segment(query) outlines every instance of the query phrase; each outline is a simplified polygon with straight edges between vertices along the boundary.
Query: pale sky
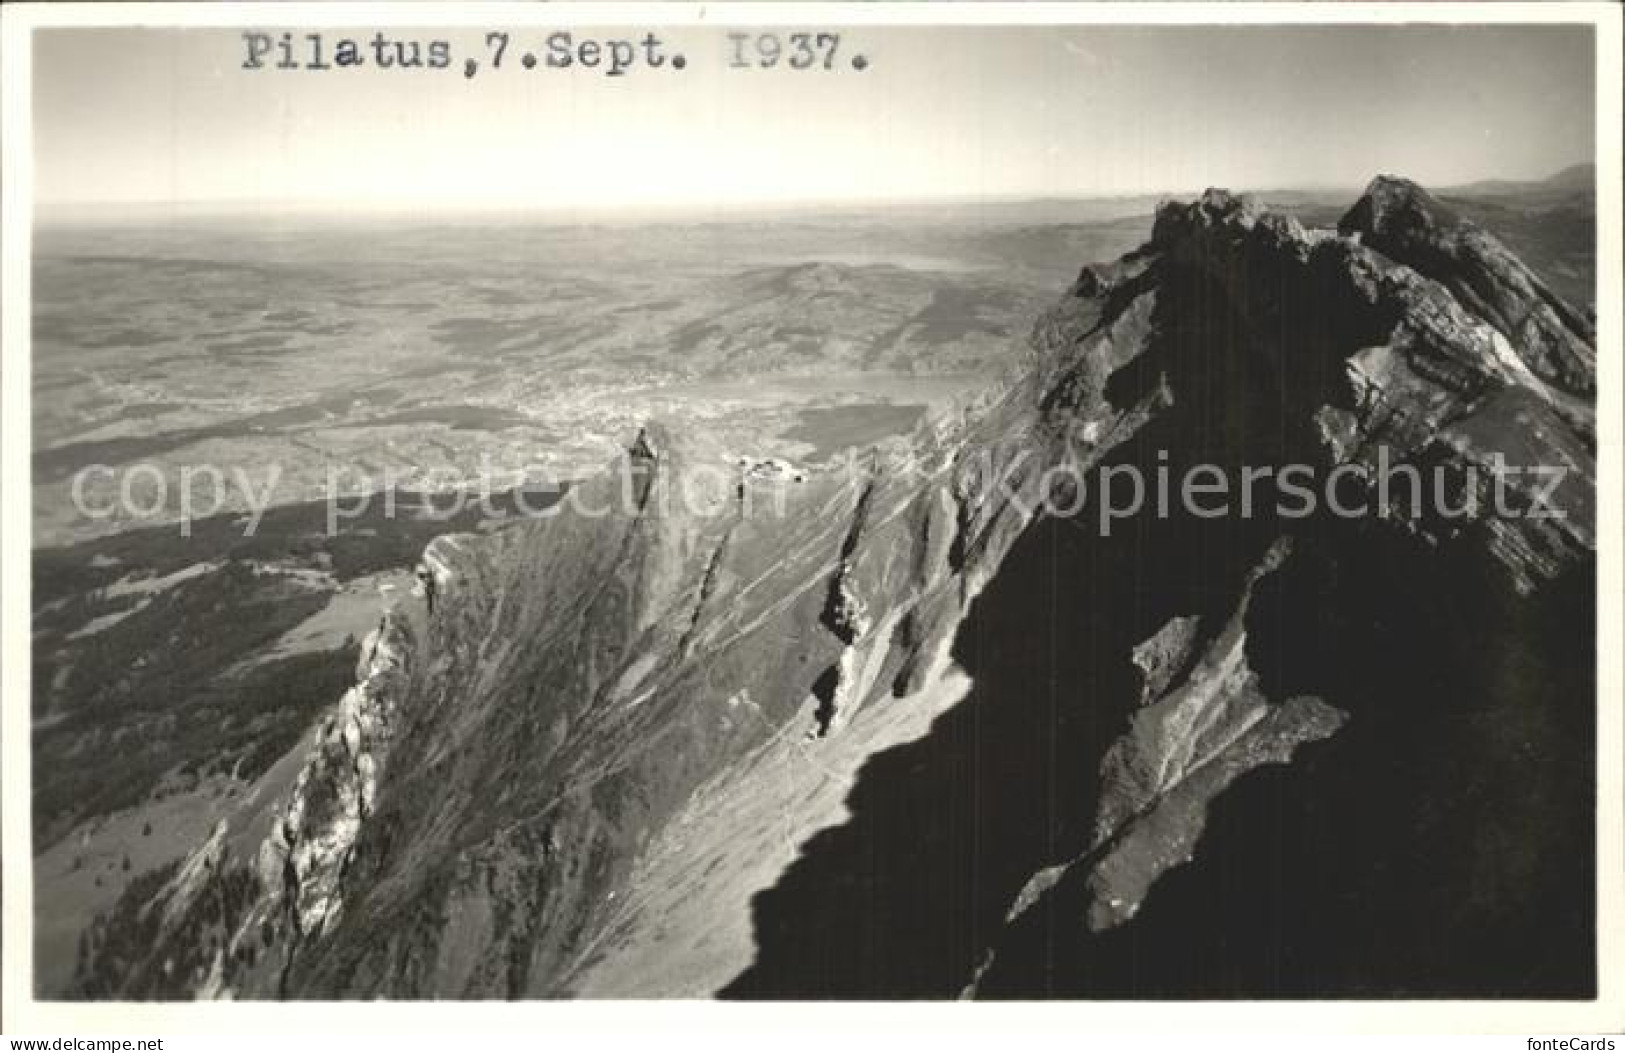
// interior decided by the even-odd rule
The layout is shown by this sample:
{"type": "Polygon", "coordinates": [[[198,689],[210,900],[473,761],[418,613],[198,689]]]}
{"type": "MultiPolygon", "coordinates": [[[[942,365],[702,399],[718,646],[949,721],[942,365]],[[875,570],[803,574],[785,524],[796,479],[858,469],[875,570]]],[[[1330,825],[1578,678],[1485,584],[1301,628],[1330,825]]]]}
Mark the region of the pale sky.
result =
{"type": "MultiPolygon", "coordinates": [[[[157,202],[245,207],[310,204],[426,209],[675,206],[749,203],[1090,196],[1186,191],[1212,185],[1254,189],[1361,186],[1377,172],[1399,173],[1438,187],[1486,178],[1537,178],[1593,157],[1593,59],[1591,31],[1584,27],[1169,27],[847,28],[836,72],[727,70],[724,28],[686,26],[657,32],[689,61],[684,72],[637,69],[624,77],[516,66],[522,49],[540,50],[550,27],[517,28],[504,69],[463,78],[461,59],[484,54],[478,33],[392,29],[393,38],[450,39],[453,70],[245,71],[238,30],[44,30],[36,36],[34,87],[36,199],[42,204],[157,202]],[[847,60],[861,51],[870,67],[855,73],[847,60]]],[[[370,40],[372,30],[324,30],[329,48],[342,35],[370,40]]]]}

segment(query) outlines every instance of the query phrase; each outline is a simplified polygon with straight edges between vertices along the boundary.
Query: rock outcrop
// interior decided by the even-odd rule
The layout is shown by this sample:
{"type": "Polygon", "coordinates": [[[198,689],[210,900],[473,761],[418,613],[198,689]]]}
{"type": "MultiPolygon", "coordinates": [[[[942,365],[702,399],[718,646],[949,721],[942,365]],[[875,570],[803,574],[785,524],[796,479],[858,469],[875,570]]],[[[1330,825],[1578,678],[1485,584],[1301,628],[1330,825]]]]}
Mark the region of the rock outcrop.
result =
{"type": "MultiPolygon", "coordinates": [[[[1376,778],[1452,831],[1497,829],[1495,781],[1516,752],[1485,720],[1543,744],[1544,837],[1570,838],[1583,795],[1550,765],[1584,760],[1588,725],[1552,708],[1551,690],[1584,696],[1591,667],[1547,641],[1588,602],[1594,552],[1590,337],[1563,306],[1486,233],[1467,228],[1410,185],[1379,179],[1338,231],[1315,231],[1221,190],[1159,210],[1150,242],[1118,263],[1087,268],[993,392],[861,457],[851,473],[820,472],[793,486],[740,488],[735,463],[704,439],[653,425],[546,516],[482,536],[439,540],[423,557],[424,596],[390,615],[368,648],[361,678],[316,736],[277,826],[259,843],[265,890],[239,927],[267,932],[275,968],[225,966],[208,989],[241,997],[544,997],[577,994],[908,995],[1093,993],[1102,982],[1091,959],[1166,911],[1205,932],[1184,910],[1210,838],[1229,846],[1246,823],[1224,804],[1300,756],[1333,758],[1331,801],[1355,791],[1338,757],[1365,757],[1375,732],[1446,751],[1474,789],[1460,797],[1421,765],[1376,778]],[[1219,519],[1181,509],[1103,520],[1099,505],[1129,467],[1153,476],[1198,465],[1342,475],[1336,495],[1365,514],[1281,507],[1273,492],[1219,519]],[[1447,512],[1383,476],[1395,464],[1435,473],[1452,499],[1447,512]],[[1497,634],[1519,641],[1515,661],[1493,676],[1466,650],[1497,634]],[[1398,713],[1389,704],[1420,683],[1439,706],[1398,713]]],[[[1533,896],[1586,890],[1554,861],[1479,857],[1480,871],[1421,875],[1467,905],[1421,934],[1443,938],[1490,918],[1515,940],[1544,920],[1533,896]]],[[[1406,964],[1353,955],[1329,983],[1405,991],[1406,964]]],[[[1568,990],[1587,974],[1567,923],[1539,938],[1573,952],[1539,990],[1568,990]]],[[[1449,991],[1515,983],[1515,964],[1481,933],[1507,972],[1461,974],[1449,991]]]]}
{"type": "MultiPolygon", "coordinates": [[[[395,707],[411,680],[406,666],[413,647],[413,620],[404,609],[391,610],[364,643],[357,683],[340,699],[335,712],[321,727],[270,837],[262,845],[258,866],[261,881],[267,888],[283,885],[294,930],[299,938],[317,938],[337,921],[342,909],[338,888],[363,823],[374,809],[381,758],[387,755],[395,707]]],[[[419,598],[423,599],[447,577],[430,550],[426,555],[419,598]]]]}
{"type": "Polygon", "coordinates": [[[1339,223],[1340,234],[1359,237],[1364,244],[1444,285],[1466,310],[1495,327],[1536,375],[1566,392],[1590,398],[1595,398],[1595,324],[1584,312],[1564,302],[1494,235],[1461,217],[1409,180],[1383,175],[1373,181],[1362,198],[1339,223]]]}
{"type": "MultiPolygon", "coordinates": [[[[1207,805],[1236,779],[1262,764],[1288,762],[1299,744],[1332,736],[1347,716],[1318,699],[1306,696],[1272,704],[1260,691],[1258,674],[1247,664],[1245,619],[1257,578],[1276,570],[1291,550],[1283,542],[1273,547],[1247,580],[1240,607],[1176,689],[1165,680],[1171,665],[1145,664],[1147,696],[1124,734],[1107,751],[1101,765],[1102,788],[1093,841],[1088,851],[1071,863],[1042,870],[1023,888],[1009,914],[1012,921],[1022,915],[1073,868],[1085,870],[1090,900],[1084,923],[1097,932],[1130,921],[1139,910],[1156,879],[1171,866],[1189,861],[1204,827],[1207,805]]],[[[1189,639],[1190,620],[1174,619],[1153,640],[1189,639]]],[[[1137,665],[1148,652],[1136,647],[1137,665]]]]}

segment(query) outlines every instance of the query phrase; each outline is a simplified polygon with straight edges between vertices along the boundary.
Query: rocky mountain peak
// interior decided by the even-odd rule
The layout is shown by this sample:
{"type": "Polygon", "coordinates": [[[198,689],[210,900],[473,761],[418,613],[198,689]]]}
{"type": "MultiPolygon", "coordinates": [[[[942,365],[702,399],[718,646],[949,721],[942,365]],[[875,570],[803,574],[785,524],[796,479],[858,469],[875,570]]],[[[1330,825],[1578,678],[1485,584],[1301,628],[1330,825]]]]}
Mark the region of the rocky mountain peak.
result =
{"type": "Polygon", "coordinates": [[[712,465],[725,457],[724,447],[710,431],[670,418],[657,416],[646,420],[626,448],[626,456],[636,464],[658,465],[667,470],[686,470],[698,465],[712,465]]]}
{"type": "Polygon", "coordinates": [[[1393,175],[1380,175],[1371,181],[1363,195],[1338,223],[1340,234],[1385,240],[1421,236],[1454,229],[1463,220],[1414,181],[1393,175]]]}
{"type": "Polygon", "coordinates": [[[1266,212],[1257,198],[1249,194],[1236,194],[1221,188],[1208,188],[1196,201],[1188,203],[1168,201],[1158,207],[1153,227],[1152,244],[1169,244],[1188,237],[1195,231],[1225,224],[1248,230],[1266,212]]]}
{"type": "Polygon", "coordinates": [[[1595,394],[1595,325],[1585,313],[1562,299],[1494,235],[1460,216],[1412,181],[1392,176],[1379,176],[1338,223],[1339,234],[1358,237],[1365,245],[1447,288],[1463,307],[1492,325],[1508,340],[1529,368],[1542,380],[1564,392],[1589,398],[1595,394]]]}

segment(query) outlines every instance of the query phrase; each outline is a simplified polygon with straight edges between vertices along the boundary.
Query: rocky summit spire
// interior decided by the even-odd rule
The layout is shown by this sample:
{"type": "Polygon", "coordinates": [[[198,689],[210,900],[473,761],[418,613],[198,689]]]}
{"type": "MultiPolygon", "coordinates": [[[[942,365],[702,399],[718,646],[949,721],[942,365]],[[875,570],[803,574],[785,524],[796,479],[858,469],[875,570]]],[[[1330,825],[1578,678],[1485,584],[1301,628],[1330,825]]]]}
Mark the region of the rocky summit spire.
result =
{"type": "Polygon", "coordinates": [[[1363,195],[1339,222],[1338,230],[1343,235],[1359,234],[1381,240],[1405,237],[1420,237],[1455,228],[1462,220],[1419,185],[1405,178],[1381,174],[1371,181],[1363,195]]]}
{"type": "Polygon", "coordinates": [[[1557,295],[1494,235],[1461,217],[1417,184],[1402,178],[1384,175],[1374,179],[1358,202],[1342,217],[1337,228],[1342,235],[1359,237],[1364,244],[1446,286],[1465,307],[1497,327],[1536,375],[1566,392],[1586,397],[1595,396],[1595,326],[1591,319],[1557,295]]]}

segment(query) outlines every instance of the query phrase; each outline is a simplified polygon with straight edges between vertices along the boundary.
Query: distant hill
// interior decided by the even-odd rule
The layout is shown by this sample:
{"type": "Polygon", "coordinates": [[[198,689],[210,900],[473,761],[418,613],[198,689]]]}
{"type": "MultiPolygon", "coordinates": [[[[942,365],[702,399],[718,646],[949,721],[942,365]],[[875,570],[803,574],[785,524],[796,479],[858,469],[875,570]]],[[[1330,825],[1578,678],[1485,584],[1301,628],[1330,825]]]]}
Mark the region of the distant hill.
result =
{"type": "Polygon", "coordinates": [[[1494,196],[1561,195],[1579,193],[1594,194],[1596,178],[1595,164],[1582,163],[1570,166],[1544,179],[1527,181],[1507,180],[1485,180],[1440,190],[1441,195],[1480,197],[1494,196]]]}

